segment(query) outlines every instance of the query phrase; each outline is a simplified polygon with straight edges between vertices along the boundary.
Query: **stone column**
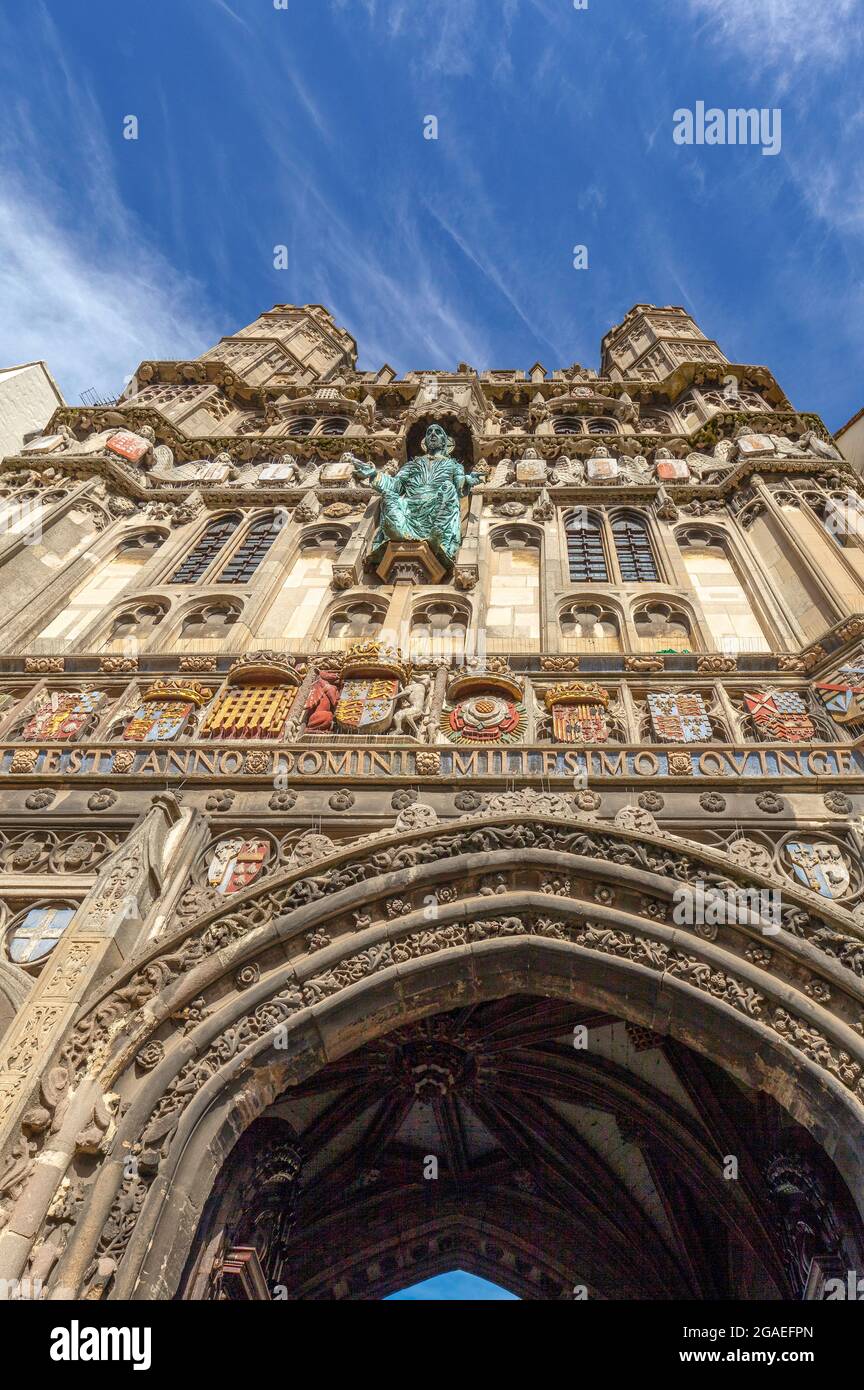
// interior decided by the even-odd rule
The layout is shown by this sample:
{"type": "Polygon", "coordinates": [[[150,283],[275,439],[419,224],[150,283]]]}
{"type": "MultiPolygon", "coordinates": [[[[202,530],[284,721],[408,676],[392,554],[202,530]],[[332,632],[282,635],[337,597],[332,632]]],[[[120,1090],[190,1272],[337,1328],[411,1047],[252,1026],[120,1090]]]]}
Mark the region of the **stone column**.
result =
{"type": "Polygon", "coordinates": [[[372,496],[367,504],[363,517],[352,529],[351,536],[333,566],[334,587],[339,590],[346,590],[362,585],[364,560],[375,531],[377,515],[377,496],[372,496]]]}
{"type": "Polygon", "coordinates": [[[753,490],[781,528],[792,552],[795,554],[797,562],[805,569],[826,599],[838,619],[849,615],[849,607],[840,600],[830,577],[814,564],[802,545],[795,528],[790,525],[783,511],[762,478],[755,476],[751,480],[753,490]]]}
{"type": "MultiPolygon", "coordinates": [[[[33,1090],[41,1077],[43,1093],[47,1080],[55,1095],[41,1099],[60,1105],[69,1081],[65,1067],[45,1065],[58,1048],[91,984],[127,961],[150,927],[154,933],[160,928],[163,893],[173,873],[185,877],[190,855],[202,847],[207,825],[195,812],[183,812],[173,793],[159,793],[122,846],[107,861],[52,954],[30,997],[4,1038],[0,1054],[0,1152],[10,1146],[27,1162],[28,1138],[20,1129],[22,1119],[33,1111],[33,1090]]],[[[25,1264],[32,1241],[75,1149],[75,1136],[104,1102],[95,1084],[85,1079],[76,1089],[59,1133],[48,1141],[33,1164],[0,1239],[0,1278],[17,1278],[25,1264]]]]}

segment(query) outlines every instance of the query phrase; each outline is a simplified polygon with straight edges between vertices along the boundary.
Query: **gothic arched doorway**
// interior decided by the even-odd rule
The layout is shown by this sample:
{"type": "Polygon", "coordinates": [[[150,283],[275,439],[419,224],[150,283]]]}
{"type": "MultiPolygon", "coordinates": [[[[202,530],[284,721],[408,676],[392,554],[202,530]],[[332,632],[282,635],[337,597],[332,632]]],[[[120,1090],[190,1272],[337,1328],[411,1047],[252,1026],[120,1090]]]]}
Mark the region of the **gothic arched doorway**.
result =
{"type": "Polygon", "coordinates": [[[862,1211],[864,1047],[858,1030],[864,991],[856,975],[848,913],[792,884],[784,889],[780,929],[758,917],[717,926],[679,923],[672,903],[682,884],[771,887],[754,866],[646,823],[600,824],[547,797],[545,818],[514,793],[453,824],[424,823],[339,845],[315,836],[307,857],[154,941],[86,1000],[60,1055],[62,1080],[76,1089],[52,1120],[51,1154],[69,1153],[68,1193],[58,1205],[33,1168],[36,1139],[15,1160],[11,1230],[45,1208],[45,1229],[31,1247],[9,1242],[11,1277],[37,1267],[54,1297],[168,1298],[202,1289],[187,1282],[203,1239],[278,1238],[279,1267],[263,1252],[264,1284],[277,1272],[286,1297],[378,1297],[406,1281],[408,1250],[412,1277],[455,1266],[503,1280],[523,1297],[564,1297],[577,1282],[606,1297],[662,1298],[748,1288],[791,1298],[830,1258],[849,1259],[861,1227],[823,1154],[829,1156],[862,1211]],[[249,1211],[229,1207],[212,1220],[220,1190],[251,1191],[243,1141],[254,1144],[259,1121],[278,1122],[303,1169],[294,1224],[284,1218],[284,1191],[249,1211]],[[440,1176],[396,1184],[399,1164],[419,1158],[437,1157],[440,1176]],[[705,1245],[708,1219],[727,1233],[719,1274],[705,1245]],[[329,1177],[341,1164],[352,1191],[335,1193],[329,1177]],[[573,1029],[588,1028],[588,1048],[573,1047],[573,1029]],[[615,1145],[628,1146],[635,1163],[620,1165],[615,1145]],[[307,1260],[305,1251],[328,1251],[329,1264],[307,1260]]]}
{"type": "Polygon", "coordinates": [[[215,1186],[180,1285],[179,1298],[378,1299],[457,1267],[526,1299],[606,1298],[631,1299],[801,1298],[811,1267],[855,1266],[864,1248],[860,1221],[841,1179],[807,1133],[767,1096],[753,1093],[681,1043],[565,1000],[513,995],[434,1016],[386,1033],[286,1090],[240,1140],[215,1186]]]}

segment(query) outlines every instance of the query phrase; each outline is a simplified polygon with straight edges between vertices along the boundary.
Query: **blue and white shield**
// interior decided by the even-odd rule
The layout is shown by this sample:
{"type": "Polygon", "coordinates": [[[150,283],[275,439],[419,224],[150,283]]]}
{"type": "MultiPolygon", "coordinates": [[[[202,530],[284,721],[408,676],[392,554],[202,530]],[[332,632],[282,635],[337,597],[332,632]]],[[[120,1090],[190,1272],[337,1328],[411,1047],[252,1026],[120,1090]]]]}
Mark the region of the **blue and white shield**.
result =
{"type": "Polygon", "coordinates": [[[848,893],[851,882],[849,865],[839,846],[828,843],[789,841],[786,845],[786,853],[798,880],[806,887],[830,899],[840,899],[848,893]]]}

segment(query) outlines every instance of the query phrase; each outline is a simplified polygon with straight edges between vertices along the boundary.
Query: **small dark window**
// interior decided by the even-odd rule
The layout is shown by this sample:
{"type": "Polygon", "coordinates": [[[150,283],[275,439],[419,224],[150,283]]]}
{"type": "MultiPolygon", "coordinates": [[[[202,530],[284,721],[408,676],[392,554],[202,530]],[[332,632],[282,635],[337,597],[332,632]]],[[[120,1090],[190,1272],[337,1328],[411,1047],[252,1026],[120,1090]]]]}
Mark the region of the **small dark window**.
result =
{"type": "Polygon", "coordinates": [[[265,555],[279,534],[280,522],[276,516],[267,516],[253,523],[241,545],[218,576],[218,583],[244,583],[251,579],[265,555]]]}
{"type": "Polygon", "coordinates": [[[219,518],[210,523],[199,541],[186,557],[171,579],[170,583],[190,583],[198,580],[214,560],[240,523],[240,518],[237,514],[219,518]]]}
{"type": "Polygon", "coordinates": [[[572,582],[608,582],[608,574],[600,526],[592,517],[581,519],[570,518],[567,525],[567,539],[569,574],[572,582]]]}
{"type": "Polygon", "coordinates": [[[627,583],[638,582],[657,582],[659,578],[646,526],[643,522],[633,518],[617,520],[612,527],[613,536],[623,581],[627,583]]]}
{"type": "Polygon", "coordinates": [[[316,422],[313,418],[301,417],[292,421],[287,430],[287,434],[292,437],[303,436],[309,434],[315,426],[316,422]]]}

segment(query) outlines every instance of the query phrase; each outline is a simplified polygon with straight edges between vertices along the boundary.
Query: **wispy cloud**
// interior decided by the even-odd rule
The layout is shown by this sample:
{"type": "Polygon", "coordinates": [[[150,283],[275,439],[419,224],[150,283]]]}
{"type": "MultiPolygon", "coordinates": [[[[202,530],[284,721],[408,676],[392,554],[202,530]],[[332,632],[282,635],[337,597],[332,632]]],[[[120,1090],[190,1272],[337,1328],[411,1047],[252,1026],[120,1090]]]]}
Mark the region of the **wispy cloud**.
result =
{"type": "Polygon", "coordinates": [[[235,11],[227,2],[227,0],[209,0],[210,3],[228,15],[233,20],[240,25],[250,33],[254,32],[251,27],[242,16],[235,11]]]}
{"type": "Polygon", "coordinates": [[[757,0],[687,0],[696,18],[704,22],[703,36],[725,45],[731,43],[746,53],[748,59],[760,69],[787,72],[813,66],[829,67],[845,62],[862,44],[861,0],[757,0]]]}
{"type": "MultiPolygon", "coordinates": [[[[5,109],[0,139],[0,363],[45,359],[71,404],[90,386],[106,393],[118,388],[144,357],[198,355],[223,331],[211,315],[201,286],[176,271],[124,205],[115,170],[115,155],[92,87],[69,60],[46,7],[38,2],[33,13],[40,34],[42,61],[30,85],[29,104],[5,109]],[[51,135],[63,130],[62,144],[51,135]]],[[[0,20],[0,44],[9,59],[12,26],[0,20]]],[[[167,171],[170,198],[171,171],[167,171]]]]}
{"type": "MultiPolygon", "coordinates": [[[[489,0],[438,0],[432,5],[419,0],[359,0],[372,30],[393,40],[405,40],[411,47],[410,62],[416,70],[442,77],[461,78],[482,71],[484,77],[506,80],[512,73],[510,38],[521,0],[498,0],[493,27],[488,24],[489,0]]],[[[331,0],[336,12],[356,8],[358,0],[331,0]]]]}
{"type": "Polygon", "coordinates": [[[199,290],[176,274],[164,259],[133,234],[109,249],[70,227],[47,201],[34,200],[21,185],[6,177],[0,200],[0,363],[45,359],[71,404],[81,391],[93,386],[105,392],[118,389],[143,358],[197,355],[218,338],[222,329],[210,322],[199,290]]]}
{"type": "MultiPolygon", "coordinates": [[[[857,100],[850,89],[849,109],[837,105],[835,92],[826,90],[826,82],[842,83],[858,73],[864,49],[864,20],[860,0],[744,0],[686,0],[699,27],[699,39],[706,40],[715,56],[725,51],[736,62],[743,58],[746,64],[739,77],[751,85],[754,77],[765,84],[764,104],[781,104],[784,124],[782,163],[777,163],[793,186],[803,208],[823,225],[842,236],[859,236],[864,230],[864,180],[857,100]]],[[[739,91],[733,104],[745,104],[739,91]]]]}

